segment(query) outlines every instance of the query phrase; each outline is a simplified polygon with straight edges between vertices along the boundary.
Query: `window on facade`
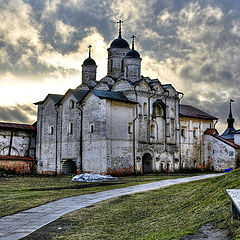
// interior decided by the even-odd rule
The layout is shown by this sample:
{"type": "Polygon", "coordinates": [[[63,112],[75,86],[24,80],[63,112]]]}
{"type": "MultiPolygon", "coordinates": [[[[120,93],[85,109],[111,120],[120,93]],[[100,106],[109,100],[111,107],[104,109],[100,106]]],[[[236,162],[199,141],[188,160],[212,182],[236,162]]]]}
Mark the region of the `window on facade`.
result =
{"type": "Polygon", "coordinates": [[[185,137],[185,129],[182,128],[181,131],[181,136],[184,137],[185,137]]]}
{"type": "Polygon", "coordinates": [[[129,123],[128,126],[128,134],[132,134],[132,129],[133,131],[132,127],[132,123],[129,123]]]}
{"type": "Polygon", "coordinates": [[[154,138],[156,137],[156,131],[154,123],[153,125],[152,123],[150,131],[151,133],[151,137],[154,138]]]}
{"type": "Polygon", "coordinates": [[[170,169],[170,163],[167,163],[167,171],[171,170],[170,169]]]}
{"type": "Polygon", "coordinates": [[[163,162],[161,162],[160,167],[160,168],[161,173],[164,169],[164,165],[163,162]]]}
{"type": "Polygon", "coordinates": [[[90,124],[90,133],[92,134],[94,131],[94,125],[92,124],[90,124]]]}
{"type": "Polygon", "coordinates": [[[169,109],[170,108],[166,107],[166,118],[169,118],[169,109]]]}
{"type": "Polygon", "coordinates": [[[156,115],[157,117],[161,117],[162,115],[162,110],[160,106],[158,105],[156,108],[156,115]]]}
{"type": "Polygon", "coordinates": [[[53,135],[53,126],[49,126],[49,135],[53,135]]]}
{"type": "Polygon", "coordinates": [[[195,128],[193,131],[193,137],[196,138],[197,138],[197,130],[195,128]]]}
{"type": "Polygon", "coordinates": [[[74,102],[75,101],[71,100],[69,102],[69,108],[72,109],[74,108],[74,102]]]}
{"type": "Polygon", "coordinates": [[[146,115],[147,115],[147,104],[148,103],[144,102],[143,107],[143,114],[146,115]]]}
{"type": "Polygon", "coordinates": [[[68,130],[69,134],[73,134],[73,122],[69,122],[69,129],[68,130]]]}
{"type": "Polygon", "coordinates": [[[128,65],[126,68],[126,78],[128,78],[128,65]]]}
{"type": "Polygon", "coordinates": [[[168,122],[166,125],[166,136],[169,137],[170,137],[170,124],[168,122]]]}
{"type": "Polygon", "coordinates": [[[124,61],[122,59],[121,66],[121,70],[123,73],[124,69],[124,61]]]}
{"type": "Polygon", "coordinates": [[[113,70],[113,61],[114,60],[110,59],[110,72],[114,71],[113,70]]]}
{"type": "Polygon", "coordinates": [[[140,78],[140,67],[138,67],[138,78],[140,78]]]}
{"type": "Polygon", "coordinates": [[[142,115],[142,107],[140,103],[138,106],[138,111],[139,115],[142,115]]]}

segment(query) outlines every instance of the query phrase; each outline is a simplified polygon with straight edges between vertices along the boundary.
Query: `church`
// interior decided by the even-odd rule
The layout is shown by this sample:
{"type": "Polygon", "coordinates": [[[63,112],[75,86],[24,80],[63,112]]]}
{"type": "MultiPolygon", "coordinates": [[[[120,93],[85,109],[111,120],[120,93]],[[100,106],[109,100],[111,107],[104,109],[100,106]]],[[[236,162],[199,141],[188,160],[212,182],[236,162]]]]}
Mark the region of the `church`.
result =
{"type": "MultiPolygon", "coordinates": [[[[36,151],[31,157],[36,159],[35,170],[41,174],[71,174],[87,172],[116,175],[140,174],[155,172],[173,172],[192,169],[220,171],[230,167],[234,168],[238,166],[240,143],[236,144],[219,136],[215,126],[218,119],[192,106],[179,104],[184,94],[175,89],[171,84],[163,84],[157,79],[151,79],[141,74],[141,54],[134,48],[135,38],[133,34],[131,45],[122,37],[121,21],[120,19],[118,38],[112,41],[108,50],[107,75],[100,80],[96,80],[97,65],[92,56],[91,50],[92,46],[89,45],[89,55],[82,65],[82,78],[81,85],[74,89],[69,89],[64,95],[48,94],[44,100],[35,103],[38,107],[36,128],[34,128],[36,133],[32,138],[36,143],[31,151],[36,151]],[[230,156],[229,158],[213,151],[220,146],[221,151],[230,156]]],[[[4,128],[6,138],[1,138],[1,128],[0,131],[0,142],[11,156],[12,145],[9,151],[8,142],[8,134],[4,128]]],[[[32,140],[25,153],[29,155],[29,147],[33,144],[32,140]]],[[[14,137],[9,132],[9,142],[14,137]]],[[[6,155],[2,154],[0,148],[0,154],[4,160],[6,155]]]]}

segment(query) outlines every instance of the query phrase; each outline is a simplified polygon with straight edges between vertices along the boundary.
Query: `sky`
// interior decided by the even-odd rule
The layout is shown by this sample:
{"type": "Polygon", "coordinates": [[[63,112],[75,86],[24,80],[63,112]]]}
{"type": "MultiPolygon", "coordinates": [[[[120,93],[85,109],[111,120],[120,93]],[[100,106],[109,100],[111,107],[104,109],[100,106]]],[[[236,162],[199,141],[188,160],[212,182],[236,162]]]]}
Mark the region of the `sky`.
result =
{"type": "Polygon", "coordinates": [[[219,118],[217,127],[221,133],[226,127],[226,122],[230,98],[235,101],[232,106],[235,119],[235,127],[240,129],[240,96],[239,92],[240,74],[240,7],[239,0],[138,0],[40,0],[0,0],[0,121],[27,123],[33,123],[36,119],[36,107],[33,103],[44,99],[48,93],[64,94],[69,88],[74,88],[81,84],[81,65],[88,55],[88,44],[92,45],[92,56],[98,65],[97,74],[98,81],[105,76],[107,71],[107,49],[112,41],[118,36],[117,20],[123,20],[122,36],[130,43],[132,34],[136,35],[135,49],[141,54],[142,62],[142,75],[152,78],[158,78],[162,84],[171,83],[179,91],[184,93],[183,104],[189,104],[205,111],[219,118]]]}

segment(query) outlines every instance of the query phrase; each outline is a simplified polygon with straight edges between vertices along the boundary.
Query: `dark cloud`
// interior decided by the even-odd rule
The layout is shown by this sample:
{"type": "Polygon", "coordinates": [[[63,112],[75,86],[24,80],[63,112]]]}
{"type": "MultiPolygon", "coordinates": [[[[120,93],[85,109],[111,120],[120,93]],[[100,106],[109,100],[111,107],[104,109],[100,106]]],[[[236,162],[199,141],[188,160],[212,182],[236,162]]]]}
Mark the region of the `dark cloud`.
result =
{"type": "Polygon", "coordinates": [[[25,123],[33,123],[33,120],[28,116],[36,116],[36,110],[35,106],[29,105],[19,105],[15,106],[0,106],[0,121],[10,122],[25,123]]]}

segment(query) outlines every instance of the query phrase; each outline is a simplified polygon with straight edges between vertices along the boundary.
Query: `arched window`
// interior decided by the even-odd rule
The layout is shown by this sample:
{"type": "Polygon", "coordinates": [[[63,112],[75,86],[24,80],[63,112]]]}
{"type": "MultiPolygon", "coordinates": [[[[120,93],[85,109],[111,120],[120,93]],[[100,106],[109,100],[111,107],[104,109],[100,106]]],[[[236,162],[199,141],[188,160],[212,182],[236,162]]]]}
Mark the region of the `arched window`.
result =
{"type": "Polygon", "coordinates": [[[72,109],[74,108],[74,101],[71,99],[69,102],[69,108],[72,109]]]}
{"type": "Polygon", "coordinates": [[[138,106],[138,111],[139,115],[142,115],[142,107],[140,103],[138,106]]]}
{"type": "Polygon", "coordinates": [[[94,125],[92,124],[90,124],[90,133],[92,134],[94,131],[94,125]]]}
{"type": "Polygon", "coordinates": [[[152,123],[150,131],[152,139],[153,138],[157,137],[156,136],[156,131],[154,123],[153,125],[152,123]]]}
{"type": "Polygon", "coordinates": [[[114,60],[110,59],[110,72],[114,71],[113,70],[113,61],[114,60]]]}
{"type": "Polygon", "coordinates": [[[124,60],[122,60],[121,63],[121,70],[123,73],[124,69],[124,60]]]}
{"type": "Polygon", "coordinates": [[[183,127],[181,130],[181,136],[184,137],[185,137],[185,129],[183,127]]]}
{"type": "Polygon", "coordinates": [[[156,108],[156,117],[161,117],[162,115],[162,110],[160,106],[158,105],[156,108]]]}
{"type": "Polygon", "coordinates": [[[146,115],[147,115],[147,104],[148,103],[144,102],[143,107],[143,114],[146,115]]]}
{"type": "Polygon", "coordinates": [[[170,171],[170,163],[167,163],[167,171],[170,171]]]}
{"type": "Polygon", "coordinates": [[[169,118],[169,109],[170,108],[166,107],[166,118],[169,118]]]}
{"type": "Polygon", "coordinates": [[[69,126],[68,130],[70,135],[73,134],[73,122],[71,121],[69,122],[69,126]]]}
{"type": "Polygon", "coordinates": [[[128,123],[128,134],[132,134],[132,123],[128,123]]]}
{"type": "Polygon", "coordinates": [[[166,136],[169,137],[170,137],[170,124],[168,122],[166,125],[166,136]]]}

